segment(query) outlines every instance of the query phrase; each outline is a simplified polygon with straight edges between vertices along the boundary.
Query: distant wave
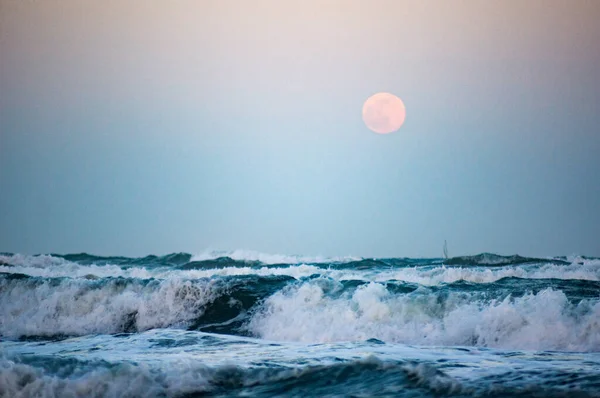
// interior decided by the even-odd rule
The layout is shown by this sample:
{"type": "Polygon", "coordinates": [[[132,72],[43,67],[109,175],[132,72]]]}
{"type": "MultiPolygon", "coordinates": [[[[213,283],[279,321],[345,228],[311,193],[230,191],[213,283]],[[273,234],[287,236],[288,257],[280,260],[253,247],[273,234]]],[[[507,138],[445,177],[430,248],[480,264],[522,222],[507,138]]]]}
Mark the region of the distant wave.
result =
{"type": "Polygon", "coordinates": [[[33,256],[17,254],[0,255],[0,272],[15,273],[44,277],[58,277],[91,278],[118,277],[148,279],[152,278],[163,279],[174,277],[191,279],[206,277],[252,275],[283,275],[300,278],[318,274],[341,280],[355,279],[373,281],[398,280],[426,285],[455,282],[460,280],[479,283],[487,283],[508,277],[531,278],[550,278],[600,280],[600,260],[582,257],[566,259],[536,259],[517,256],[500,256],[487,254],[465,257],[458,257],[444,261],[440,259],[369,259],[359,259],[345,258],[330,262],[302,262],[297,257],[293,263],[264,263],[248,256],[243,260],[226,257],[212,256],[196,257],[183,253],[175,253],[164,256],[148,256],[137,258],[91,256],[86,254],[60,255],[41,255],[33,256]]]}
{"type": "Polygon", "coordinates": [[[99,265],[137,266],[152,267],[163,266],[176,267],[188,264],[198,264],[214,262],[228,262],[245,266],[250,265],[277,265],[324,264],[350,267],[357,265],[389,265],[396,266],[404,264],[424,263],[452,265],[475,266],[534,264],[552,263],[557,264],[567,264],[578,261],[600,260],[593,257],[580,256],[545,258],[525,257],[518,255],[503,256],[491,253],[483,253],[475,255],[453,257],[448,259],[434,258],[429,259],[391,258],[368,258],[352,256],[333,257],[270,254],[246,250],[236,250],[234,251],[208,251],[195,255],[188,253],[172,253],[160,256],[154,255],[149,255],[141,257],[101,256],[86,253],[64,254],[51,254],[29,255],[6,253],[0,253],[0,265],[13,265],[45,267],[59,265],[65,261],[72,262],[82,265],[99,265]]]}
{"type": "Polygon", "coordinates": [[[505,256],[489,253],[482,253],[477,255],[453,257],[444,261],[444,264],[449,265],[470,265],[474,266],[479,265],[494,265],[498,266],[507,265],[530,264],[541,264],[546,263],[565,264],[569,264],[569,262],[565,260],[555,258],[551,259],[524,257],[517,255],[505,256]]]}
{"type": "Polygon", "coordinates": [[[526,279],[559,279],[600,281],[600,260],[588,260],[590,261],[571,263],[566,265],[553,263],[537,264],[524,264],[513,266],[491,266],[465,267],[453,266],[419,267],[409,267],[396,270],[391,270],[378,274],[373,281],[398,280],[431,286],[446,283],[452,283],[458,281],[465,281],[475,283],[491,283],[507,277],[514,277],[526,279]]]}
{"type": "Polygon", "coordinates": [[[310,264],[316,265],[323,264],[334,264],[338,265],[351,264],[357,264],[373,262],[377,265],[390,263],[394,264],[413,263],[415,259],[383,259],[365,258],[353,256],[341,256],[335,257],[290,255],[270,254],[246,250],[237,250],[233,251],[208,251],[194,255],[187,253],[173,253],[161,256],[151,255],[142,257],[100,256],[86,253],[66,254],[51,254],[29,255],[6,253],[0,253],[0,265],[13,265],[45,267],[59,265],[65,262],[72,262],[82,265],[95,265],[102,266],[107,265],[155,267],[164,266],[175,267],[199,265],[205,264],[228,263],[232,266],[242,266],[255,265],[272,266],[310,264]]]}
{"type": "Polygon", "coordinates": [[[308,264],[331,263],[338,263],[352,261],[358,261],[362,259],[361,257],[348,256],[342,257],[308,256],[292,255],[270,254],[247,250],[236,250],[232,251],[209,251],[192,256],[192,261],[201,261],[212,260],[220,258],[229,258],[236,261],[247,262],[254,262],[267,265],[282,264],[308,264]]]}

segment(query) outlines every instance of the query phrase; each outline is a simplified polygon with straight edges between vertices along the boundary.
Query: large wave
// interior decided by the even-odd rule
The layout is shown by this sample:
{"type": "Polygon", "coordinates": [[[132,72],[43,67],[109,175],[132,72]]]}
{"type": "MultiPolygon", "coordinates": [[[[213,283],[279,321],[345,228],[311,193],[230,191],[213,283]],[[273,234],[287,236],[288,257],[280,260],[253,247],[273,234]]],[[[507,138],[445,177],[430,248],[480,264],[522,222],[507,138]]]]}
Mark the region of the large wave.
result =
{"type": "Polygon", "coordinates": [[[78,279],[57,279],[1,278],[0,283],[0,334],[6,337],[34,336],[77,335],[104,333],[131,332],[175,325],[193,320],[202,314],[206,305],[216,299],[224,287],[210,280],[190,281],[171,279],[161,281],[155,280],[135,280],[113,279],[94,281],[78,279]]]}
{"type": "Polygon", "coordinates": [[[575,302],[569,300],[565,293],[550,288],[518,297],[507,295],[503,298],[488,299],[485,292],[476,293],[451,291],[423,292],[418,289],[408,294],[393,294],[384,284],[370,283],[362,285],[352,292],[337,293],[342,287],[334,281],[312,280],[303,283],[291,285],[268,298],[247,325],[248,330],[256,336],[270,340],[321,343],[343,341],[358,341],[374,338],[387,342],[427,345],[466,346],[478,346],[540,350],[600,351],[600,302],[596,299],[586,299],[575,302]]]}
{"type": "Polygon", "coordinates": [[[15,274],[5,274],[0,276],[0,336],[13,338],[20,337],[45,337],[79,336],[88,334],[107,333],[137,332],[155,328],[174,327],[200,329],[208,331],[236,333],[238,328],[245,320],[247,311],[291,281],[293,278],[272,276],[267,278],[254,276],[223,279],[198,279],[190,280],[178,278],[162,279],[107,278],[96,280],[64,278],[41,278],[15,274]]]}

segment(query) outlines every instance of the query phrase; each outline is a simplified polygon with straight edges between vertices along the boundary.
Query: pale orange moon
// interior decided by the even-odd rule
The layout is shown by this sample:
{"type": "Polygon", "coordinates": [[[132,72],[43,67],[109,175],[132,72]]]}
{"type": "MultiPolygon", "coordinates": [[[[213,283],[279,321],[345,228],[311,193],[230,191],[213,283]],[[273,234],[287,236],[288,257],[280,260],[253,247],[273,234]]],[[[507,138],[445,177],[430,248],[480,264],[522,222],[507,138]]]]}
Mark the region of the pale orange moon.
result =
{"type": "Polygon", "coordinates": [[[405,121],[406,113],[405,107],[403,101],[395,95],[384,92],[380,92],[369,97],[365,102],[362,109],[362,117],[364,122],[369,129],[380,134],[387,134],[395,131],[399,129],[405,121]]]}

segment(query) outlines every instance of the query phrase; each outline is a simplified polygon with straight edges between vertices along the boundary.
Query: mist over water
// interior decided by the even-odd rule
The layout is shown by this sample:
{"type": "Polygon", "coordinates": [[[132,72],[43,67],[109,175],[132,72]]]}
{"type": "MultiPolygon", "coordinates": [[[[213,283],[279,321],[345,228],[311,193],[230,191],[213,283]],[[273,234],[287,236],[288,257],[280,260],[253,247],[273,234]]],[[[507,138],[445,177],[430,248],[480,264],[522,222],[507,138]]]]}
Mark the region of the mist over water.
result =
{"type": "Polygon", "coordinates": [[[334,258],[274,255],[245,251],[199,253],[177,253],[139,258],[105,257],[83,254],[29,256],[9,253],[0,254],[0,396],[68,395],[83,396],[139,395],[158,396],[180,396],[190,394],[267,396],[272,395],[334,395],[351,390],[358,395],[403,396],[455,395],[598,396],[600,390],[600,259],[583,257],[532,258],[486,254],[445,259],[375,258],[342,257],[334,258]]]}

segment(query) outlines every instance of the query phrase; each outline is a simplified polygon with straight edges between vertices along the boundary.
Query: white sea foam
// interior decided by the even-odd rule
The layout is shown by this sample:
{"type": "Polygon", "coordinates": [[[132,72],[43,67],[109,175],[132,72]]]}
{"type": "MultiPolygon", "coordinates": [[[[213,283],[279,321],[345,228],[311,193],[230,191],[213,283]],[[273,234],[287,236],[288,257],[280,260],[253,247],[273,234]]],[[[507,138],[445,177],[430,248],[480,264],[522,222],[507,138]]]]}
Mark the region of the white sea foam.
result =
{"type": "Polygon", "coordinates": [[[287,288],[269,297],[248,324],[249,331],[261,338],[272,340],[318,343],[345,341],[359,341],[374,338],[387,342],[433,345],[473,345],[516,349],[586,351],[600,351],[600,303],[596,301],[583,301],[578,304],[570,303],[563,292],[549,289],[517,298],[507,297],[503,300],[484,300],[467,293],[427,294],[393,295],[382,284],[372,283],[359,287],[354,293],[335,297],[328,292],[336,286],[325,286],[328,282],[314,280],[287,288]]]}
{"type": "Polygon", "coordinates": [[[261,276],[288,276],[296,278],[300,278],[316,274],[320,274],[327,271],[315,266],[303,264],[289,267],[263,267],[259,268],[245,267],[229,267],[194,270],[175,270],[164,267],[157,269],[148,269],[136,267],[123,269],[113,265],[102,266],[90,265],[80,265],[72,263],[50,268],[25,267],[17,266],[12,267],[0,266],[0,272],[17,273],[39,277],[59,277],[82,278],[99,277],[97,278],[116,277],[147,279],[153,278],[158,279],[168,279],[172,278],[183,279],[193,279],[217,277],[254,275],[261,276]]]}
{"type": "Polygon", "coordinates": [[[201,315],[205,304],[209,303],[221,294],[220,289],[214,281],[194,281],[174,279],[144,283],[126,283],[116,279],[99,283],[78,279],[64,280],[59,283],[51,281],[34,281],[25,280],[0,280],[0,334],[7,337],[16,337],[24,335],[54,335],[59,334],[78,335],[121,332],[127,327],[142,330],[173,325],[191,320],[201,315]]]}
{"type": "Polygon", "coordinates": [[[101,278],[110,277],[126,277],[146,279],[153,277],[152,270],[140,267],[123,268],[119,266],[110,264],[104,265],[83,265],[57,257],[46,255],[33,256],[27,255],[15,254],[10,256],[0,256],[0,262],[9,265],[0,265],[0,272],[11,273],[19,273],[31,276],[42,277],[68,277],[77,278],[93,276],[101,278]]]}
{"type": "Polygon", "coordinates": [[[0,266],[0,272],[11,273],[18,273],[36,277],[60,277],[81,278],[98,277],[96,278],[118,277],[148,279],[156,276],[154,271],[139,267],[124,268],[114,265],[105,265],[101,266],[95,265],[81,265],[67,261],[52,267],[45,268],[37,266],[0,266]]]}
{"type": "Polygon", "coordinates": [[[378,281],[397,280],[431,286],[443,283],[450,283],[458,281],[465,281],[475,283],[491,283],[507,277],[513,277],[533,279],[572,279],[600,281],[600,260],[589,260],[581,264],[576,262],[566,265],[551,264],[492,267],[454,267],[440,266],[431,268],[427,267],[409,267],[396,270],[377,273],[371,280],[378,281]]]}
{"type": "Polygon", "coordinates": [[[173,271],[165,271],[157,274],[161,277],[167,277],[170,275],[177,275],[186,278],[194,279],[199,278],[208,278],[216,276],[244,276],[248,275],[267,276],[289,276],[297,279],[326,272],[324,269],[311,265],[301,264],[301,265],[285,267],[263,267],[259,268],[245,267],[229,267],[201,270],[173,271]]]}
{"type": "Polygon", "coordinates": [[[55,257],[51,255],[36,255],[36,256],[20,254],[13,254],[11,255],[0,255],[0,263],[4,263],[16,266],[36,268],[44,268],[60,266],[70,262],[60,257],[55,257]]]}
{"type": "MultiPolygon", "coordinates": [[[[60,258],[48,255],[38,256],[17,255],[7,256],[0,256],[0,261],[9,265],[0,265],[0,272],[11,273],[19,273],[31,276],[42,277],[65,277],[78,278],[94,276],[99,278],[114,277],[136,278],[145,279],[153,278],[164,279],[173,277],[194,279],[199,278],[209,278],[215,276],[238,276],[251,275],[268,276],[272,275],[277,276],[285,275],[299,278],[326,271],[313,265],[308,265],[309,261],[301,262],[299,258],[282,256],[262,257],[260,256],[271,256],[256,253],[256,258],[262,258],[261,262],[267,264],[271,263],[275,264],[287,262],[278,260],[288,260],[289,264],[293,258],[295,265],[278,267],[229,267],[192,270],[180,270],[165,266],[151,268],[137,267],[124,267],[116,265],[83,265],[60,258]]],[[[240,251],[237,255],[231,254],[238,260],[251,261],[253,252],[240,251]]],[[[202,259],[196,258],[192,261],[203,261],[223,257],[213,252],[212,257],[206,256],[202,259]]],[[[312,261],[313,264],[319,261],[312,261]]]]}
{"type": "Polygon", "coordinates": [[[113,368],[80,366],[70,377],[61,377],[56,375],[48,374],[41,369],[28,365],[0,358],[0,397],[100,397],[177,396],[184,394],[208,392],[211,388],[208,379],[210,371],[201,365],[183,367],[176,372],[159,372],[143,365],[132,365],[126,363],[113,368]]]}
{"type": "Polygon", "coordinates": [[[248,250],[236,250],[232,251],[207,251],[196,255],[192,257],[192,261],[202,261],[215,259],[223,257],[228,257],[236,261],[259,262],[267,265],[282,264],[311,264],[324,263],[358,261],[362,259],[361,257],[348,256],[340,257],[310,256],[291,255],[271,254],[248,250]]]}

